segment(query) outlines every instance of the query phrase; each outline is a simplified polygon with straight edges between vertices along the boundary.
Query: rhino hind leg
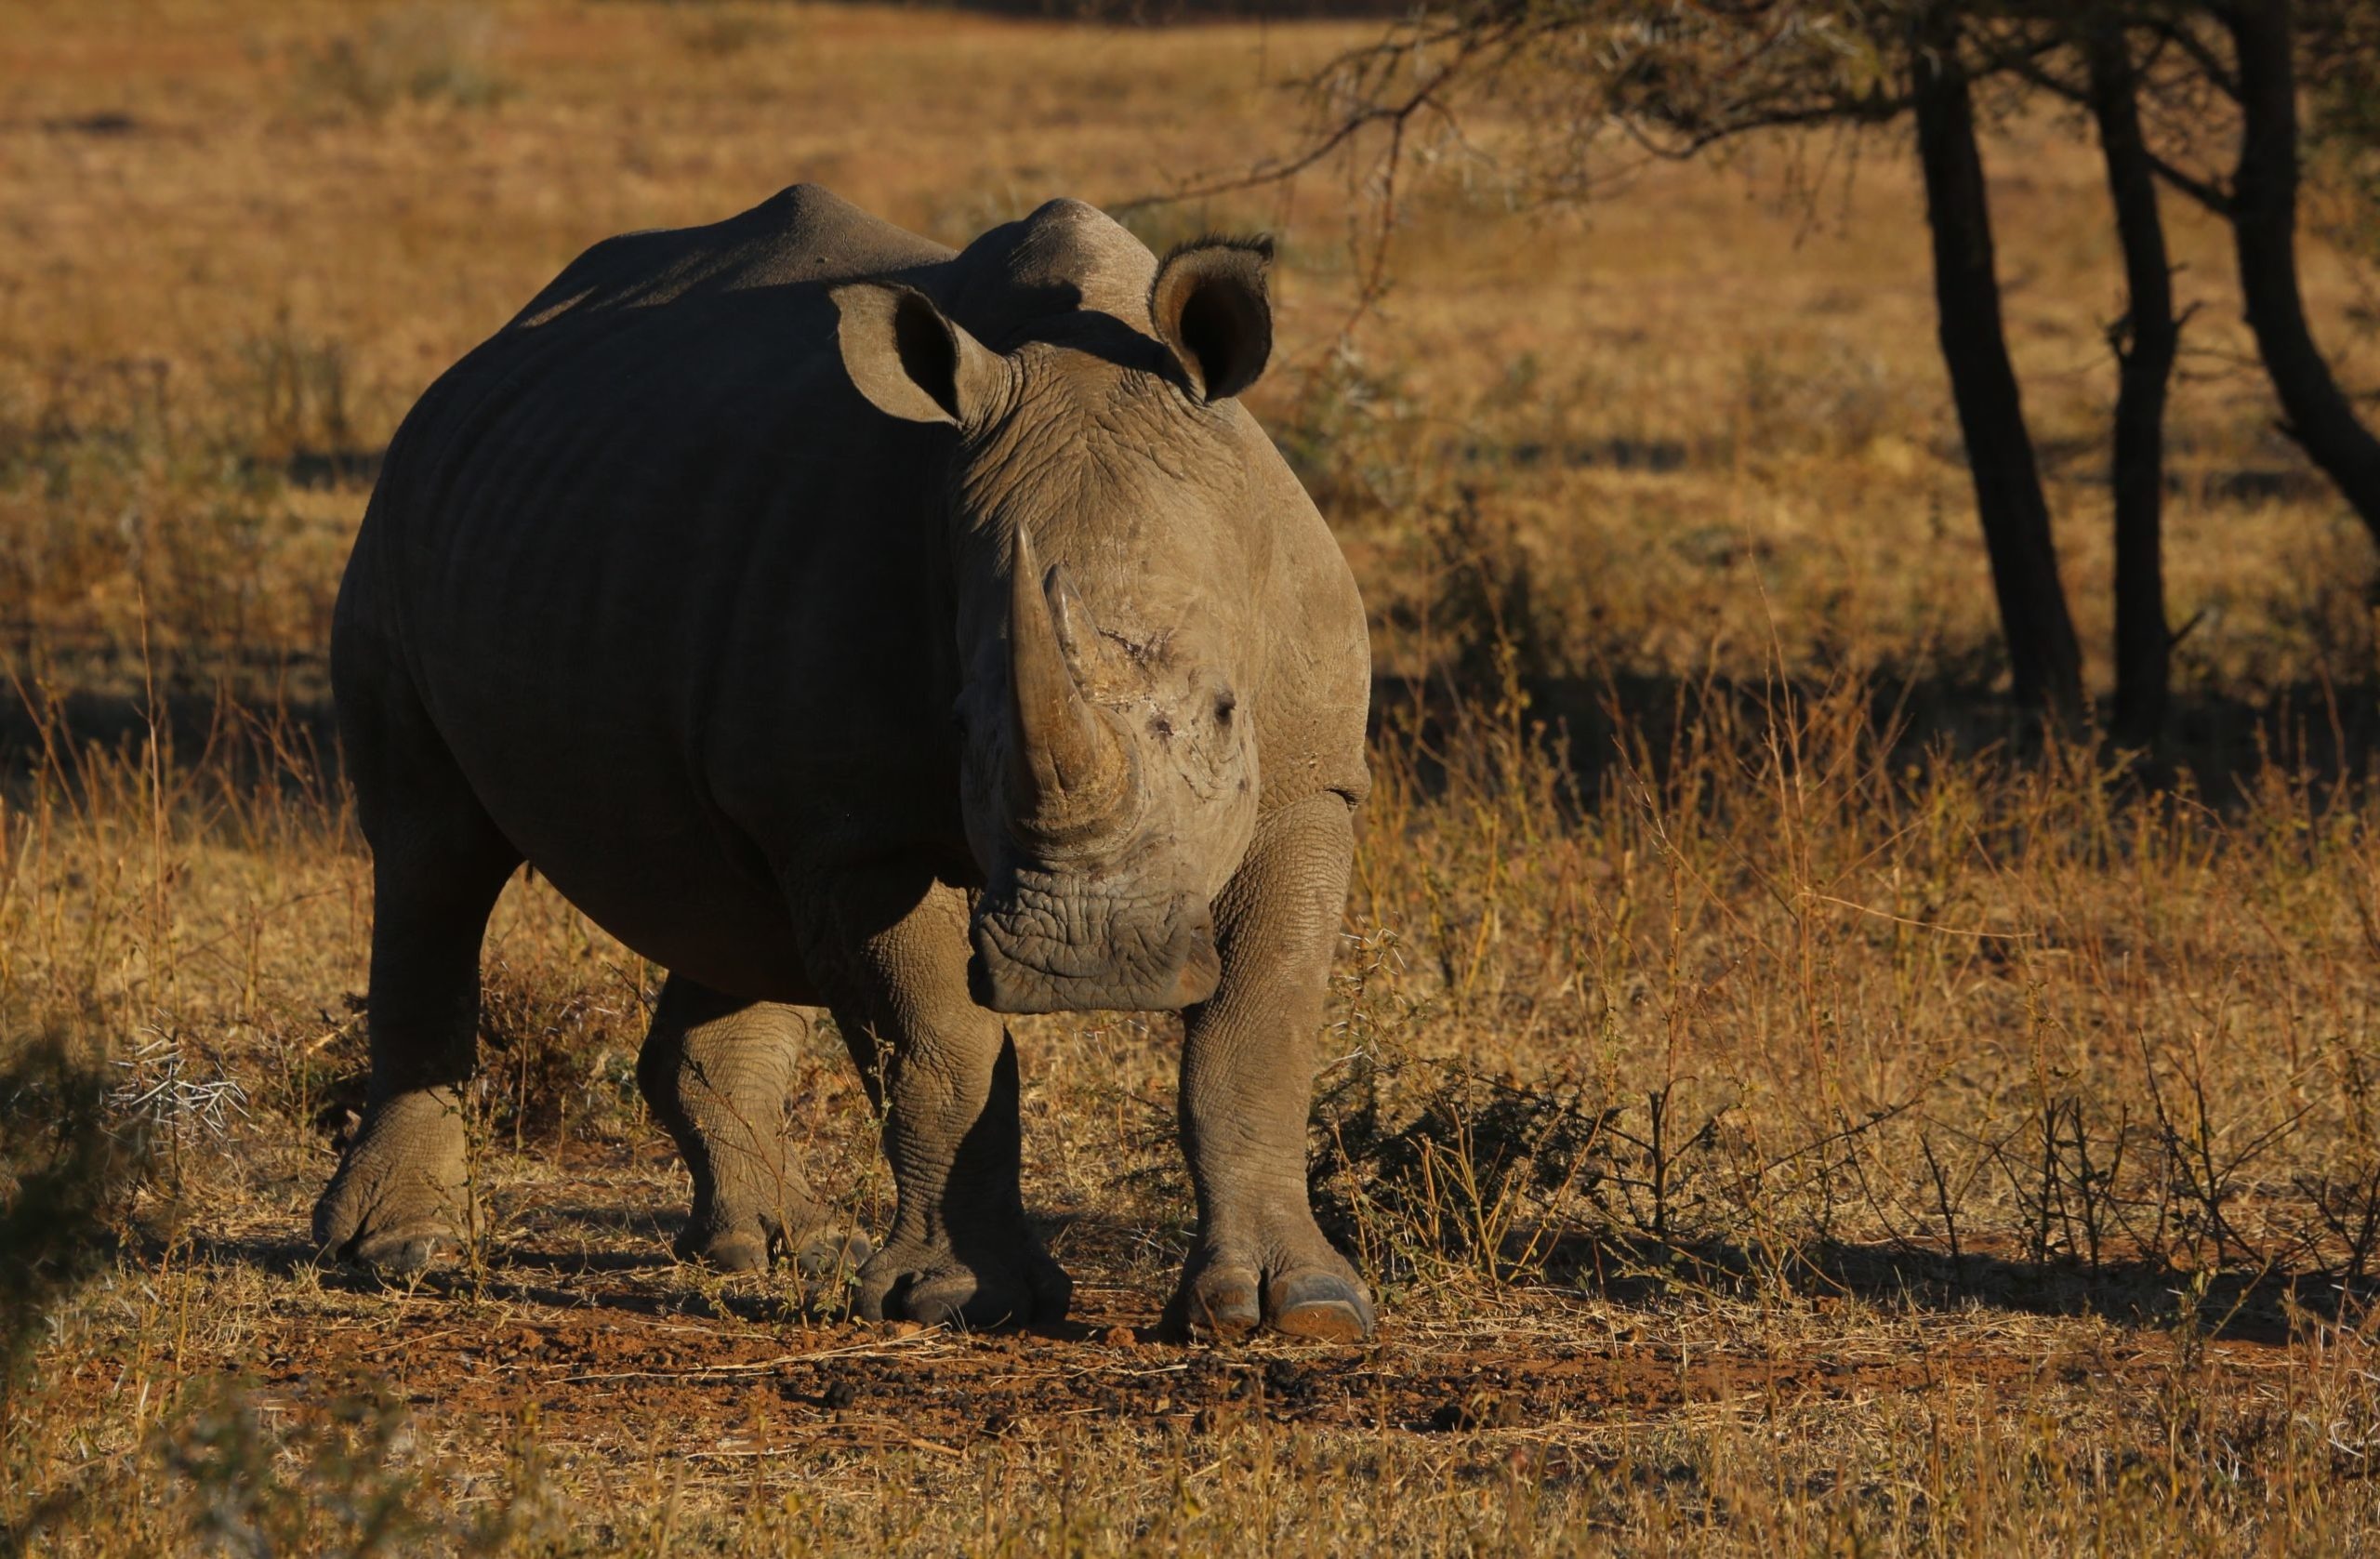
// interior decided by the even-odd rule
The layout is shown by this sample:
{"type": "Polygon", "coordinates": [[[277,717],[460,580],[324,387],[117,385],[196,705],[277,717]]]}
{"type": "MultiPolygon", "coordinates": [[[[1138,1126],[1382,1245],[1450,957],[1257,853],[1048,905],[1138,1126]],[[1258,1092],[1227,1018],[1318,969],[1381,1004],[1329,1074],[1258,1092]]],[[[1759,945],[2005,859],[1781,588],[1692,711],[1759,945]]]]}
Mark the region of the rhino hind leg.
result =
{"type": "Polygon", "coordinates": [[[861,1268],[853,1302],[861,1317],[977,1328],[1062,1320],[1071,1299],[1071,1281],[1028,1226],[1021,1196],[1019,1078],[1015,1048],[999,1019],[973,1003],[967,987],[967,906],[964,895],[930,879],[891,874],[837,884],[822,968],[832,971],[833,1014],[884,1114],[883,1143],[897,1188],[895,1215],[883,1245],[861,1268]]]}
{"type": "Polygon", "coordinates": [[[475,1065],[480,988],[479,952],[487,917],[520,856],[483,811],[407,688],[356,687],[351,674],[340,690],[341,728],[362,823],[374,857],[374,915],[366,1013],[371,1069],[364,1116],[313,1213],[312,1234],[324,1255],[376,1270],[401,1272],[422,1269],[461,1241],[470,1217],[463,1095],[475,1065]]]}
{"type": "Polygon", "coordinates": [[[666,983],[638,1064],[640,1089],[654,1115],[675,1142],[694,1181],[693,1211],[674,1244],[678,1256],[727,1271],[763,1270],[775,1256],[789,1256],[807,1276],[827,1276],[871,1253],[864,1235],[842,1236],[832,1210],[819,1202],[800,1169],[787,1139],[787,1099],[798,1050],[809,1024],[799,1008],[771,1002],[739,1000],[672,973],[666,983]]]}
{"type": "Polygon", "coordinates": [[[1316,1034],[1319,1031],[1330,958],[1342,918],[1352,852],[1351,810],[1337,795],[1326,794],[1284,808],[1263,820],[1247,858],[1216,905],[1223,973],[1215,997],[1187,1016],[1181,1089],[1182,1129],[1198,1204],[1198,1234],[1165,1322],[1172,1334],[1228,1340],[1263,1328],[1312,1341],[1355,1341],[1370,1337],[1376,1322],[1369,1294],[1353,1266],[1323,1235],[1310,1210],[1305,1158],[1316,1034]]]}

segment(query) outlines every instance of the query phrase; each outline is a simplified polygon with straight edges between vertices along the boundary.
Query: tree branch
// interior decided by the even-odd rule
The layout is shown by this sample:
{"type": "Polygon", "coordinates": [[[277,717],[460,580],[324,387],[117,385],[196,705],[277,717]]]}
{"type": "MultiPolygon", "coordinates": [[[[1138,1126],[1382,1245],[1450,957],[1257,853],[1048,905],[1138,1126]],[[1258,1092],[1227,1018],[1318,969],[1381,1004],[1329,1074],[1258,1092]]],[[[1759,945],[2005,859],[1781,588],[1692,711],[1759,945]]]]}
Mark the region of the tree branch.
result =
{"type": "Polygon", "coordinates": [[[2171,20],[2150,22],[2150,29],[2162,40],[2177,47],[2189,57],[2199,74],[2236,102],[2240,99],[2241,91],[2239,79],[2227,63],[2186,23],[2171,20]]]}
{"type": "Polygon", "coordinates": [[[2150,167],[2160,179],[2197,202],[2215,214],[2228,218],[2234,212],[2234,203],[2230,193],[2220,186],[2188,172],[2152,151],[2143,152],[2150,167]]]}

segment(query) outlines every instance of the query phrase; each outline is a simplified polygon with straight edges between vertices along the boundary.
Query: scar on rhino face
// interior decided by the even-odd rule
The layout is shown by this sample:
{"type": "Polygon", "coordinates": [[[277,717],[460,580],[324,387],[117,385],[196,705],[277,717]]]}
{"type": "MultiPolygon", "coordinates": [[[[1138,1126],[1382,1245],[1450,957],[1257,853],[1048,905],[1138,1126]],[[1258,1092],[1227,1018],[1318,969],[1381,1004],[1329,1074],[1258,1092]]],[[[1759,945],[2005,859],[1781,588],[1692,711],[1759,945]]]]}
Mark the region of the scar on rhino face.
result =
{"type": "Polygon", "coordinates": [[[1099,636],[1117,646],[1136,667],[1146,668],[1162,662],[1171,634],[1163,632],[1148,640],[1139,640],[1103,625],[1099,629],[1099,636]]]}

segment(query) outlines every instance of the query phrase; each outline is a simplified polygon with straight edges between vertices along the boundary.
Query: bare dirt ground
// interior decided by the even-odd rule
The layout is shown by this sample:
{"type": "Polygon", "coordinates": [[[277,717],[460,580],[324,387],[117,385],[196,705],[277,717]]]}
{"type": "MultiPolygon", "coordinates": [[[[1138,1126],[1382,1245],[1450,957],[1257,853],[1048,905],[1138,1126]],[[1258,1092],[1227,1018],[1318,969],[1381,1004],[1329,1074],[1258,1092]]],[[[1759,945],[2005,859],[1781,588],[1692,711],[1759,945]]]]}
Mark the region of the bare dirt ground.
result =
{"type": "MultiPolygon", "coordinates": [[[[2003,1394],[2088,1381],[2102,1391],[2151,1390],[2177,1367],[2175,1340],[2131,1327],[2046,1328],[1989,1307],[1926,1317],[1817,1349],[1709,1335],[1675,1317],[1578,1295],[1567,1304],[1534,1300],[1477,1319],[1399,1317],[1372,1346],[1325,1350],[1276,1342],[1223,1351],[1164,1341],[1149,1318],[1160,1298],[1100,1261],[1095,1242],[1062,1241],[1078,1276],[1075,1308],[1065,1323],[972,1336],[845,1320],[831,1284],[814,1295],[765,1279],[721,1280],[674,1262],[650,1201],[651,1179],[631,1173],[575,1181],[579,1204],[524,1215],[480,1271],[443,1274],[397,1289],[363,1276],[311,1272],[311,1251],[286,1238],[218,1244],[200,1262],[258,1275],[276,1290],[239,1346],[198,1353],[185,1367],[247,1371],[262,1411],[304,1411],[383,1385],[441,1419],[506,1420],[531,1409],[554,1440],[630,1466],[651,1450],[644,1425],[668,1424],[671,1454],[695,1459],[892,1447],[959,1453],[1000,1436],[1050,1434],[1073,1419],[1126,1419],[1143,1430],[1200,1434],[1260,1420],[1287,1428],[1421,1433],[1496,1430],[1509,1445],[1561,1447],[1610,1432],[1628,1415],[1756,1399],[1769,1412],[1798,1413],[1959,1384],[2003,1394]]],[[[2217,1382],[2235,1386],[2290,1361],[2275,1342],[2215,1341],[2199,1361],[2217,1382]]],[[[91,1360],[73,1375],[76,1389],[103,1396],[121,1372],[91,1360]]]]}
{"type": "MultiPolygon", "coordinates": [[[[316,1266],[298,1232],[324,1156],[266,1154],[299,1172],[259,1190],[236,1227],[207,1211],[100,1279],[42,1362],[42,1419],[84,1427],[85,1446],[148,1445],[185,1483],[169,1532],[297,1534],[305,1547],[353,1540],[352,1509],[380,1500],[405,1513],[396,1547],[666,1552],[679,1546],[754,1552],[889,1541],[938,1549],[1254,1551],[1277,1544],[1556,1551],[1624,1544],[1824,1547],[1844,1527],[1910,1543],[1932,1532],[2014,1524],[2040,1543],[2129,1531],[2143,1547],[2244,1533],[2241,1474],[2289,1481],[2293,1439],[2320,1447],[2303,1478],[2323,1538],[2360,1540],[2370,1514],[2364,1435],[2377,1425],[2359,1335],[2231,1279],[2176,1311],[2172,1275],[1844,1251],[1831,1275],[1726,1293],[1644,1267],[1497,1287],[1457,1273],[1388,1289],[1381,1336],[1364,1348],[1182,1345],[1151,1326],[1171,1272],[1168,1220],[1050,1219],[1044,1230],[1078,1281],[1066,1323],[977,1336],[844,1320],[839,1286],[777,1275],[727,1279],[675,1262],[666,1247],[683,1183],[658,1140],[489,1158],[490,1235],[468,1264],[403,1287],[316,1266]]],[[[50,1493],[65,1533],[141,1530],[88,1475],[105,1458],[72,1462],[50,1493]]]]}
{"type": "MultiPolygon", "coordinates": [[[[1198,1351],[1150,1341],[1134,1291],[1087,1282],[1078,1323],[978,1338],[800,1318],[781,1295],[725,1290],[647,1255],[596,1262],[575,1242],[509,1254],[506,1269],[477,1287],[440,1284],[398,1296],[324,1289],[243,1302],[260,1334],[242,1347],[189,1350],[174,1361],[187,1376],[236,1372],[241,1408],[270,1433],[355,1417],[358,1404],[386,1405],[403,1416],[400,1452],[412,1466],[498,1466],[509,1439],[535,1436],[544,1484],[583,1500],[565,1524],[592,1547],[656,1541],[665,1501],[692,1536],[742,1534],[788,1491],[825,1504],[823,1536],[864,1531],[869,1489],[1079,1458],[1098,1466],[1081,1495],[1086,1509],[1116,1511],[1119,1478],[1213,1482],[1256,1445],[1316,1459],[1343,1479],[1385,1442],[1435,1479],[1488,1485],[1456,1530],[1508,1541],[1512,1479],[1555,1497],[1605,1486],[1664,1491],[1687,1510],[1712,1494],[1710,1469],[1663,1436],[1698,1421],[1812,1437],[1910,1407],[1977,1420],[2124,1419],[2188,1392],[2280,1412],[2299,1361],[2281,1346],[2222,1342],[2198,1349],[2130,1328],[2024,1321],[1995,1315],[1809,1317],[1787,1328],[1601,1303],[1527,1304],[1466,1324],[1398,1316],[1372,1348],[1329,1354],[1275,1347],[1198,1351]]],[[[126,1360],[92,1355],[47,1389],[96,1416],[123,1387],[126,1360]]],[[[2088,1475],[2147,1485],[2159,1475],[2150,1448],[2122,1446],[2088,1475]]],[[[515,1495],[487,1492],[485,1473],[445,1484],[432,1508],[452,1513],[515,1495]]],[[[1799,1473],[1815,1495],[1834,1476],[1876,1477],[1884,1469],[1855,1462],[1799,1473]]],[[[1048,1530],[1056,1513],[1009,1511],[1001,1525],[1048,1530]]],[[[1871,1487],[1864,1497],[1889,1526],[1894,1498],[1871,1487]]]]}

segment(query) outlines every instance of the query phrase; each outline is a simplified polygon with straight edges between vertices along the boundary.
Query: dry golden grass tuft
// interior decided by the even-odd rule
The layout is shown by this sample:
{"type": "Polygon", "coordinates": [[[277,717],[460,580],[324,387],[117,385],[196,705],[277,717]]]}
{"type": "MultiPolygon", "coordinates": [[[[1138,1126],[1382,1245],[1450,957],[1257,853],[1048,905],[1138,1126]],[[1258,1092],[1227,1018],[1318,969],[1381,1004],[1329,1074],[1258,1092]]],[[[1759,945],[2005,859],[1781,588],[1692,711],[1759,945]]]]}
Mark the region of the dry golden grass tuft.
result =
{"type": "MultiPolygon", "coordinates": [[[[1062,192],[1117,202],[1290,145],[1303,112],[1277,85],[1363,31],[1239,25],[1153,33],[794,5],[35,3],[0,13],[0,621],[13,688],[0,727],[1,1550],[71,1552],[916,1549],[1016,1552],[2358,1552],[2380,1542],[2371,1297],[2380,1258],[2380,855],[2363,810],[2374,724],[2368,544],[2271,430],[2213,233],[2176,216],[2195,355],[2175,403],[2171,562],[2183,699],[2169,748],[2129,769],[1997,713],[1989,599],[1931,340],[1922,238],[1899,148],[1868,142],[1847,184],[1772,144],[1719,169],[1650,169],[1578,219],[1512,217],[1480,167],[1450,153],[1408,194],[1393,291],[1350,342],[1344,175],[1132,218],[1155,240],[1205,225],[1274,226],[1286,240],[1284,354],[1261,405],[1356,561],[1382,658],[1376,763],[1314,1127],[1316,1201],[1379,1284],[1388,1322],[1372,1348],[1180,1350],[1146,1334],[1190,1231],[1172,1137],[1170,1023],[1091,1016],[1025,1023],[1029,1198],[1079,1283],[1077,1323],[1017,1338],[862,1328],[789,1275],[723,1282],[668,1259],[681,1176],[636,1102],[631,1064],[656,977],[533,880],[515,884],[492,928],[469,1259],[436,1282],[387,1290],[311,1264],[305,1216],[360,1085],[368,871],[337,782],[321,677],[328,604],[380,443],[420,386],[594,237],[723,215],[803,177],[949,240],[1062,192]]],[[[2075,125],[2015,124],[1991,147],[2014,328],[2084,634],[2105,641],[2104,323],[2117,303],[2095,161],[2075,125]]],[[[797,1118],[822,1186],[874,1224],[889,1196],[857,1085],[827,1034],[806,1053],[797,1118]]],[[[2344,342],[2357,278],[2318,257],[2317,302],[2344,342]]]]}

